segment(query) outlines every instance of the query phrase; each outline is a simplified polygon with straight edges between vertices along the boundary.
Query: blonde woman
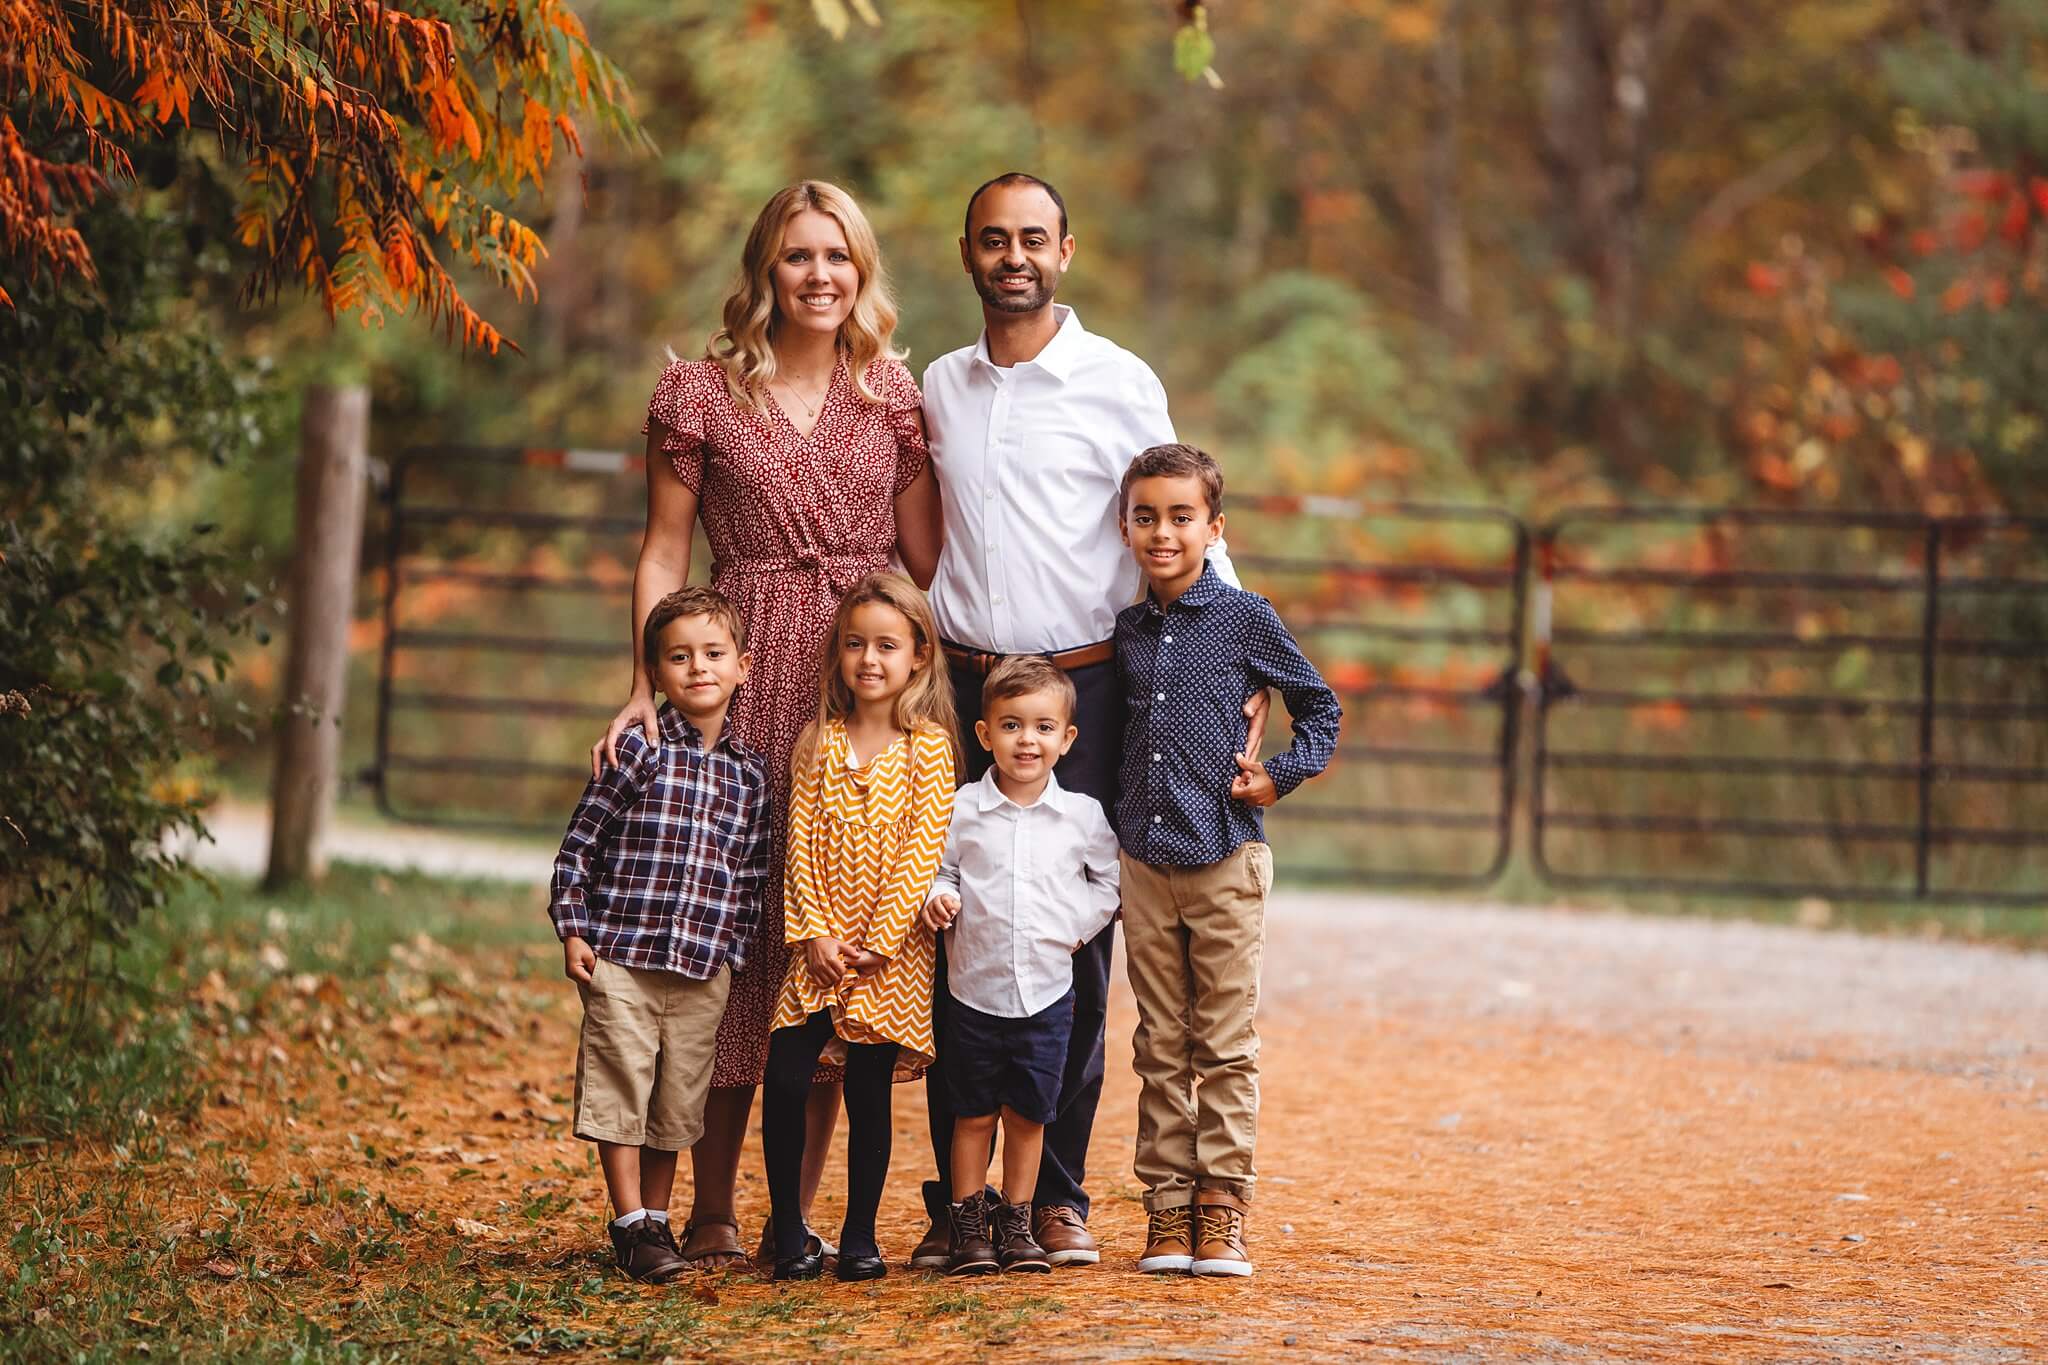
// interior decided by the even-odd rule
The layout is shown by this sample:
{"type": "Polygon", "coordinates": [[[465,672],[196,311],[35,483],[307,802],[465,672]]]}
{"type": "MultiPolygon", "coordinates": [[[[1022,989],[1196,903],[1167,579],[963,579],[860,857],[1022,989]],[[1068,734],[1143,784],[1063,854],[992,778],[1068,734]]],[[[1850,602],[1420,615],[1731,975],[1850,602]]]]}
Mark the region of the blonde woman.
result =
{"type": "MultiPolygon", "coordinates": [[[[915,382],[891,343],[897,317],[874,232],[848,193],[824,182],[802,180],[771,197],[749,232],[738,277],[703,359],[669,364],[654,390],[647,416],[648,516],[634,581],[631,639],[654,604],[686,581],[694,522],[701,520],[713,555],[712,584],[740,607],[753,649],[752,674],[733,699],[729,724],[769,765],[775,829],[761,932],[733,986],[721,1026],[703,1137],[692,1149],[693,1202],[679,1252],[706,1269],[736,1263],[745,1255],[734,1213],[734,1188],[754,1090],[762,1082],[772,1016],[788,963],[782,904],[791,754],[799,734],[815,717],[818,656],[845,590],[897,557],[919,585],[929,585],[940,551],[939,506],[915,382]]],[[[839,1105],[838,1070],[820,1069],[810,1100],[801,1203],[809,1210],[839,1105]]],[[[593,773],[614,759],[618,736],[631,725],[656,728],[651,683],[636,649],[630,697],[592,753],[593,773]]]]}

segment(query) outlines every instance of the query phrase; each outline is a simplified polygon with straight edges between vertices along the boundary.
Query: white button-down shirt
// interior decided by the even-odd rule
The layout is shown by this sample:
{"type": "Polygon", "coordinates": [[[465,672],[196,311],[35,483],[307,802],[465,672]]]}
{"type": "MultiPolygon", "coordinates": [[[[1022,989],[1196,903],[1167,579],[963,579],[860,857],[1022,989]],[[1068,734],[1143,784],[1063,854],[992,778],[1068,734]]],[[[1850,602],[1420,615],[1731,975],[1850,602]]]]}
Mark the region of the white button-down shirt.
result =
{"type": "MultiPolygon", "coordinates": [[[[1142,359],[1085,329],[1072,309],[1055,304],[1060,329],[1035,359],[1005,369],[991,361],[986,338],[934,360],[923,375],[924,413],[942,499],[945,539],[930,596],[943,637],[957,644],[998,653],[1061,652],[1111,638],[1116,611],[1138,600],[1141,573],[1119,534],[1115,494],[1127,466],[1147,447],[1176,440],[1162,384],[1142,359]]],[[[1221,543],[1210,552],[1220,574],[1235,587],[1236,577],[1221,543]]]]}
{"type": "Polygon", "coordinates": [[[961,909],[946,938],[949,991],[957,1000],[983,1013],[1006,1018],[1028,1017],[1056,1002],[1072,985],[1072,955],[1077,946],[1101,932],[1113,919],[1120,905],[1118,844],[1099,802],[1088,796],[1063,790],[1053,776],[1032,806],[1019,806],[999,790],[993,767],[981,780],[958,789],[943,857],[929,896],[951,893],[961,898],[961,909]]]}

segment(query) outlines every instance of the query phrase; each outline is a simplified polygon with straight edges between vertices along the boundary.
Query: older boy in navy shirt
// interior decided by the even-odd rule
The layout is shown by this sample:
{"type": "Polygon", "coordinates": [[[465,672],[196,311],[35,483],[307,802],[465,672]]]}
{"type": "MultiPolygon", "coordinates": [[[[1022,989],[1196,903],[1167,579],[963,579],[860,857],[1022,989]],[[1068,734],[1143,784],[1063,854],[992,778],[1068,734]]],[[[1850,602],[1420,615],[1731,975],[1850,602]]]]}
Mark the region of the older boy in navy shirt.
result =
{"type": "Polygon", "coordinates": [[[1135,1168],[1150,1218],[1141,1272],[1244,1276],[1253,1273],[1242,1231],[1254,1180],[1253,1150],[1258,1100],[1258,1041],[1254,1020],[1272,862],[1260,812],[1325,767],[1336,747],[1342,707],[1264,598],[1223,583],[1204,556],[1223,529],[1221,473],[1211,456],[1188,445],[1149,448],[1129,466],[1120,490],[1120,531],[1148,582],[1146,599],[1118,614],[1115,636],[1118,671],[1130,705],[1114,824],[1119,837],[1127,967],[1138,1010],[1134,1065],[1141,1082],[1135,1168]],[[1263,764],[1246,751],[1245,699],[1267,686],[1280,690],[1293,721],[1293,745],[1263,764]]]}

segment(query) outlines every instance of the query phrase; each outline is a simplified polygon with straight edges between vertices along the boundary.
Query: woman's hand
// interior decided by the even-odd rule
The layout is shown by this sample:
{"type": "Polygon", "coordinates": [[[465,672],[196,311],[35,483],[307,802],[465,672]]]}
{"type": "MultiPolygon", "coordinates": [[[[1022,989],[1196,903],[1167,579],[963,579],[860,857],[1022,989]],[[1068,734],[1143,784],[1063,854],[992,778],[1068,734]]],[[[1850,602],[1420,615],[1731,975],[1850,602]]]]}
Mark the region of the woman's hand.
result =
{"type": "Polygon", "coordinates": [[[616,747],[622,733],[636,723],[642,726],[644,734],[652,744],[658,734],[657,710],[652,693],[632,696],[611,722],[603,738],[593,745],[591,752],[592,780],[601,777],[605,766],[618,767],[616,747]]]}
{"type": "Polygon", "coordinates": [[[846,959],[856,951],[842,941],[826,935],[804,940],[806,969],[815,983],[821,987],[836,988],[841,982],[846,970],[846,959]]]}

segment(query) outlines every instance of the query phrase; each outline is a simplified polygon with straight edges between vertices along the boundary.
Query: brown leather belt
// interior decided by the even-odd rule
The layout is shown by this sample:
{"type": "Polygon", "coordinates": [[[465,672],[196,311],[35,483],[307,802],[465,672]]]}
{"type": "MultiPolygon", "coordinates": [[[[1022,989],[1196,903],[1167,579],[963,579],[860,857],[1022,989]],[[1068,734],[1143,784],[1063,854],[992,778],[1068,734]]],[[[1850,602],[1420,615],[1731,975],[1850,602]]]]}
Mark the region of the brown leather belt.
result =
{"type": "MultiPolygon", "coordinates": [[[[1064,651],[1041,655],[1066,672],[1114,659],[1114,641],[1103,641],[1098,643],[1064,651]]],[[[942,642],[944,651],[950,660],[985,677],[1008,655],[973,650],[948,642],[942,642]]]]}

